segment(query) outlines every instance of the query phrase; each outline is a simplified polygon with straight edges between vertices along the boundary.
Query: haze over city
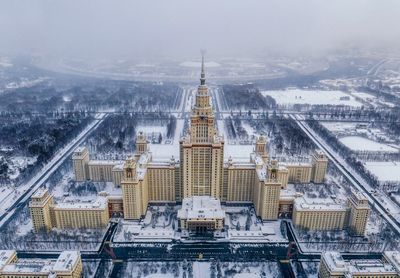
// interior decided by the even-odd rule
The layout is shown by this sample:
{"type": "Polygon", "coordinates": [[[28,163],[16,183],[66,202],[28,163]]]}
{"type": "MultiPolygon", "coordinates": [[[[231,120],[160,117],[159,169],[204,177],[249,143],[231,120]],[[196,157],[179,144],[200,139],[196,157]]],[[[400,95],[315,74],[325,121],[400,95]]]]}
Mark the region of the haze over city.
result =
{"type": "Polygon", "coordinates": [[[265,1],[259,0],[248,2],[244,1],[119,1],[112,4],[108,1],[68,1],[2,1],[0,5],[0,35],[2,39],[0,50],[17,54],[39,53],[45,55],[75,57],[91,59],[114,58],[172,57],[177,58],[197,57],[199,48],[207,48],[211,57],[237,56],[247,58],[272,55],[296,54],[318,55],[351,47],[366,49],[387,49],[396,51],[400,45],[399,15],[400,3],[394,0],[382,1],[366,0],[344,1],[265,1]]]}
{"type": "Polygon", "coordinates": [[[261,0],[179,1],[98,1],[0,0],[0,277],[102,278],[107,277],[168,278],[267,278],[400,277],[400,28],[400,2],[392,0],[282,1],[261,0]]]}

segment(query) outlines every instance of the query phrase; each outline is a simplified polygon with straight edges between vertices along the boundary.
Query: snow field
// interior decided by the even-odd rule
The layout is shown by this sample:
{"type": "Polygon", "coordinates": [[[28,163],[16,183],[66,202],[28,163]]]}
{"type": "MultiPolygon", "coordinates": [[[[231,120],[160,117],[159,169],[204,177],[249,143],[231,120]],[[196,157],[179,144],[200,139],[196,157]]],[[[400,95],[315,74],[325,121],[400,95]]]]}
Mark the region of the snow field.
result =
{"type": "Polygon", "coordinates": [[[343,105],[356,107],[360,107],[363,105],[357,101],[354,97],[340,91],[332,91],[310,90],[292,89],[287,90],[275,91],[263,91],[260,93],[264,96],[269,96],[275,99],[278,105],[310,104],[311,105],[343,105]]]}
{"type": "Polygon", "coordinates": [[[377,162],[373,161],[375,162],[365,162],[365,166],[367,169],[369,171],[378,178],[378,180],[383,182],[390,181],[400,181],[400,162],[396,161],[390,162],[377,162]]]}
{"type": "Polygon", "coordinates": [[[399,151],[398,149],[383,143],[376,142],[372,140],[359,136],[347,136],[339,139],[339,141],[349,148],[354,151],[364,151],[381,152],[385,152],[396,153],[399,151]]]}

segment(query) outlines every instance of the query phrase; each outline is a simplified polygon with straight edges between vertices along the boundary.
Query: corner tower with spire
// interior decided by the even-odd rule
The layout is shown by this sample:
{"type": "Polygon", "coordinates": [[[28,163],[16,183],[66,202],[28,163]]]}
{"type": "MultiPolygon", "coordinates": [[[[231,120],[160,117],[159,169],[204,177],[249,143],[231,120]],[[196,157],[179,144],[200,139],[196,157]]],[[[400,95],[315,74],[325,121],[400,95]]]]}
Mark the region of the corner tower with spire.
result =
{"type": "Polygon", "coordinates": [[[181,176],[183,197],[202,196],[211,196],[216,198],[220,198],[222,183],[223,185],[223,171],[224,143],[223,138],[219,136],[215,124],[215,117],[209,94],[208,88],[206,84],[204,55],[203,51],[201,66],[200,84],[198,87],[195,98],[195,103],[192,109],[190,120],[190,130],[188,135],[183,138],[180,143],[181,167],[181,176]]]}

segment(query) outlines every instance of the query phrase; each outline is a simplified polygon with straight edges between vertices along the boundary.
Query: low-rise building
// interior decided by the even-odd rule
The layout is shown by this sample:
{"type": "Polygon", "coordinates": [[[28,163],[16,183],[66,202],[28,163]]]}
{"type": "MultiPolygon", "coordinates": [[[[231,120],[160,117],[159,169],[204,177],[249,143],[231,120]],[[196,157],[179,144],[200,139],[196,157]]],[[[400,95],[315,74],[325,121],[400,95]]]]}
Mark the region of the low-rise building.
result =
{"type": "Polygon", "coordinates": [[[318,199],[314,202],[313,199],[307,199],[304,197],[300,197],[295,200],[294,204],[292,221],[295,227],[312,230],[341,230],[345,228],[346,224],[347,208],[345,205],[337,203],[330,199],[326,199],[322,200],[318,199]]]}
{"type": "Polygon", "coordinates": [[[53,227],[62,229],[69,228],[73,229],[86,228],[103,228],[107,226],[110,218],[114,212],[120,212],[117,205],[113,204],[119,201],[114,200],[118,196],[111,196],[100,194],[94,199],[92,198],[84,200],[76,199],[69,197],[65,198],[62,202],[55,203],[52,196],[46,188],[41,188],[32,195],[32,198],[29,204],[30,212],[35,232],[42,231],[50,231],[53,227]],[[113,198],[111,211],[108,202],[108,197],[113,198]]]}
{"type": "Polygon", "coordinates": [[[109,214],[107,198],[99,195],[96,199],[85,200],[81,200],[77,199],[73,200],[72,199],[63,201],[52,206],[51,210],[54,215],[54,221],[53,226],[62,229],[70,228],[68,229],[91,228],[103,228],[107,226],[109,221],[109,214]]]}
{"type": "Polygon", "coordinates": [[[328,252],[323,252],[321,256],[321,260],[318,275],[319,278],[352,278],[350,277],[359,278],[377,278],[381,277],[386,278],[396,278],[400,277],[400,251],[385,251],[383,255],[382,259],[364,259],[344,260],[340,253],[333,251],[328,252]]]}
{"type": "Polygon", "coordinates": [[[365,195],[360,192],[352,192],[346,203],[340,203],[331,198],[326,198],[322,199],[316,198],[309,198],[301,197],[294,200],[292,221],[295,226],[300,228],[312,230],[340,230],[348,228],[354,233],[361,236],[365,233],[370,208],[365,195]]]}
{"type": "Polygon", "coordinates": [[[192,196],[192,197],[183,199],[182,204],[182,208],[179,210],[177,215],[179,223],[181,229],[183,229],[195,232],[203,232],[223,229],[224,225],[225,213],[222,209],[219,199],[214,198],[209,196],[192,196]]]}
{"type": "Polygon", "coordinates": [[[18,259],[17,254],[15,250],[0,250],[0,278],[46,278],[50,277],[59,278],[78,278],[82,277],[82,263],[80,253],[79,251],[62,251],[57,259],[18,259]]]}

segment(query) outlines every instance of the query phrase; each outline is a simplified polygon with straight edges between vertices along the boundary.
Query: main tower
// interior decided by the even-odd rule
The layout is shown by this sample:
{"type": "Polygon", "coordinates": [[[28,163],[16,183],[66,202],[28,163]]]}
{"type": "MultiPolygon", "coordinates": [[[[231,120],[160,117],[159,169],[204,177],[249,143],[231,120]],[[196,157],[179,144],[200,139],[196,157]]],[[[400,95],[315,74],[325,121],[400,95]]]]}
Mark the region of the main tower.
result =
{"type": "Polygon", "coordinates": [[[223,138],[219,136],[215,124],[215,117],[206,83],[204,61],[204,53],[202,56],[200,81],[195,98],[195,103],[192,109],[190,119],[190,127],[189,134],[182,138],[180,142],[180,150],[181,176],[183,195],[184,198],[195,196],[211,196],[217,198],[221,198],[223,179],[223,171],[224,143],[223,138]]]}

